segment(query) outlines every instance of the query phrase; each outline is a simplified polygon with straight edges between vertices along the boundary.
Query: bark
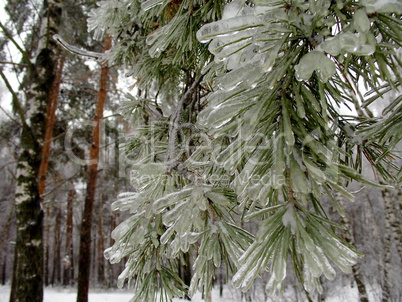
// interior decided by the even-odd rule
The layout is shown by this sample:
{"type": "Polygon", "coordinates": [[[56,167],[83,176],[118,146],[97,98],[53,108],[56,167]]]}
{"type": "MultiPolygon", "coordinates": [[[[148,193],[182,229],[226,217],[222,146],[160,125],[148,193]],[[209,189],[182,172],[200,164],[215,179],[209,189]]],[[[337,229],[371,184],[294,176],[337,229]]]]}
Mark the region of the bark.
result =
{"type": "Polygon", "coordinates": [[[9,241],[10,229],[10,223],[11,219],[9,219],[8,218],[7,223],[4,227],[6,231],[4,235],[6,235],[1,237],[2,238],[4,238],[4,243],[6,243],[5,247],[1,250],[4,252],[3,259],[2,271],[1,284],[4,285],[5,285],[6,281],[7,263],[9,246],[10,245],[9,241]]]}
{"type": "MultiPolygon", "coordinates": [[[[184,258],[183,273],[182,279],[184,283],[188,286],[190,286],[192,277],[190,252],[189,254],[188,252],[184,254],[184,258]]],[[[186,296],[186,299],[191,300],[190,297],[186,296]]]]}
{"type": "Polygon", "coordinates": [[[212,293],[210,290],[207,294],[207,300],[206,298],[207,302],[212,302],[212,293]]]}
{"type": "Polygon", "coordinates": [[[61,261],[60,257],[61,233],[61,224],[62,216],[61,211],[59,207],[56,208],[56,209],[54,233],[53,250],[53,270],[51,282],[52,285],[60,284],[61,275],[60,272],[61,261]]]}
{"type": "Polygon", "coordinates": [[[14,254],[13,265],[12,282],[11,286],[10,293],[9,301],[12,302],[16,301],[16,284],[15,279],[16,281],[17,267],[17,262],[16,251],[14,254]]]}
{"type": "MultiPolygon", "coordinates": [[[[355,281],[358,289],[359,295],[359,301],[364,302],[368,302],[368,297],[366,288],[362,274],[360,272],[360,264],[358,263],[352,267],[353,275],[355,281]]],[[[350,244],[354,245],[355,241],[354,235],[351,231],[352,227],[349,217],[346,215],[341,219],[341,223],[345,228],[344,234],[344,239],[350,244]]],[[[341,207],[345,209],[345,201],[342,195],[338,192],[335,192],[335,197],[338,201],[341,207]]]]}
{"type": "MultiPolygon", "coordinates": [[[[115,277],[114,270],[115,266],[109,263],[111,262],[107,261],[105,263],[105,280],[107,288],[115,286],[115,280],[114,275],[115,277]]],[[[111,219],[110,228],[108,232],[109,244],[109,246],[113,246],[114,240],[111,235],[111,233],[115,228],[117,224],[116,222],[117,218],[116,217],[117,213],[111,213],[111,219]]]]}
{"type": "Polygon", "coordinates": [[[51,1],[44,1],[43,6],[45,8],[41,17],[42,30],[34,66],[28,69],[26,82],[28,109],[26,121],[23,125],[21,136],[17,167],[17,178],[15,200],[17,227],[17,234],[15,252],[16,267],[12,282],[12,295],[10,295],[10,301],[42,302],[43,298],[43,213],[41,205],[38,182],[39,168],[41,160],[41,153],[45,129],[45,118],[54,76],[54,67],[56,59],[56,44],[46,38],[58,31],[61,15],[61,7],[60,2],[53,0],[51,1]]]}
{"type": "MultiPolygon", "coordinates": [[[[91,234],[93,210],[97,178],[98,166],[101,122],[103,115],[104,104],[106,97],[109,66],[103,66],[101,72],[100,83],[94,121],[94,126],[92,134],[92,141],[90,151],[90,162],[88,168],[88,177],[86,194],[80,234],[80,247],[79,256],[78,279],[78,285],[77,302],[88,302],[88,296],[91,258],[91,234]]],[[[111,37],[107,35],[104,42],[104,51],[108,50],[111,46],[111,37]]]]}
{"type": "MultiPolygon", "coordinates": [[[[399,256],[402,262],[402,220],[400,215],[399,217],[401,218],[397,219],[397,220],[394,227],[397,235],[397,239],[396,243],[399,256]],[[399,224],[398,222],[399,219],[399,224]]],[[[399,204],[399,214],[402,214],[402,189],[400,188],[399,187],[397,194],[397,200],[398,200],[397,204],[399,204]]],[[[397,213],[398,211],[398,205],[395,210],[397,213]]]]}
{"type": "Polygon", "coordinates": [[[42,148],[41,161],[38,178],[39,180],[39,193],[43,199],[45,191],[46,179],[46,175],[49,162],[53,133],[56,115],[56,111],[57,107],[61,81],[62,81],[62,74],[64,66],[65,58],[64,53],[60,53],[60,47],[58,47],[58,58],[54,70],[55,79],[53,81],[48,104],[46,118],[46,122],[44,139],[42,148]]]}
{"type": "Polygon", "coordinates": [[[14,206],[15,205],[11,204],[5,220],[6,220],[6,222],[2,229],[0,236],[3,240],[0,241],[0,250],[2,251],[1,255],[3,260],[2,269],[1,284],[4,285],[6,284],[7,276],[7,266],[10,252],[11,249],[9,240],[10,240],[11,225],[13,221],[12,217],[14,212],[14,206]]]}
{"type": "Polygon", "coordinates": [[[71,285],[74,277],[74,270],[73,239],[73,203],[75,196],[75,190],[76,189],[72,188],[69,193],[67,201],[67,211],[66,228],[66,232],[65,255],[63,259],[63,285],[71,285]]]}
{"type": "Polygon", "coordinates": [[[384,244],[383,242],[384,250],[384,273],[383,294],[382,301],[392,301],[392,289],[394,288],[392,282],[392,273],[393,269],[392,256],[392,251],[391,249],[393,241],[398,242],[399,238],[399,234],[395,230],[395,226],[398,226],[395,203],[394,203],[392,194],[390,190],[382,189],[382,195],[384,200],[385,210],[385,225],[384,244]]]}
{"type": "Polygon", "coordinates": [[[379,231],[379,222],[383,222],[375,218],[375,214],[378,207],[377,203],[378,201],[376,198],[374,202],[369,196],[369,194],[366,190],[365,197],[365,209],[366,219],[364,223],[367,226],[369,226],[367,232],[372,235],[369,236],[374,239],[371,241],[374,245],[372,254],[376,255],[375,256],[376,264],[375,271],[380,272],[377,274],[373,274],[370,278],[371,282],[375,281],[380,285],[383,278],[383,273],[381,269],[384,267],[384,261],[382,255],[382,239],[383,234],[379,231]]]}
{"type": "Polygon", "coordinates": [[[102,192],[100,195],[99,212],[98,233],[97,252],[98,262],[97,266],[98,272],[97,270],[99,284],[103,284],[105,280],[104,271],[104,259],[103,252],[104,248],[103,227],[103,211],[104,195],[102,192]]]}
{"type": "MultiPolygon", "coordinates": [[[[43,203],[46,181],[46,176],[49,162],[53,132],[55,122],[56,112],[60,87],[65,58],[64,53],[61,53],[59,45],[58,50],[57,59],[54,70],[55,79],[52,84],[46,115],[46,122],[44,138],[42,149],[41,160],[38,175],[39,182],[38,186],[39,194],[41,198],[42,205],[43,203]]],[[[45,283],[48,284],[49,267],[49,247],[50,225],[50,219],[46,219],[46,218],[50,218],[50,204],[46,204],[46,209],[45,222],[47,220],[45,228],[44,248],[45,252],[44,259],[45,264],[44,265],[45,283]]]]}

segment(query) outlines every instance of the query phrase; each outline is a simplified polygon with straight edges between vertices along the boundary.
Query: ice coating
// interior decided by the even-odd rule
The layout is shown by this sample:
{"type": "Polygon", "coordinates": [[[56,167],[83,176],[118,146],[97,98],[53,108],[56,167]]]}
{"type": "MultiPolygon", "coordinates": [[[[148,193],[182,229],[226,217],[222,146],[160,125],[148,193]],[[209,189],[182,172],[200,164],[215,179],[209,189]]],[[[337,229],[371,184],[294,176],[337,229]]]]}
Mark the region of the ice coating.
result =
{"type": "Polygon", "coordinates": [[[246,15],[244,16],[240,16],[233,18],[225,20],[218,21],[204,25],[200,30],[198,30],[196,35],[198,40],[203,43],[210,41],[213,37],[224,35],[231,34],[238,31],[259,26],[264,26],[264,23],[258,18],[254,15],[246,15]]]}
{"type": "Polygon", "coordinates": [[[295,233],[296,231],[297,226],[296,221],[294,215],[294,209],[293,205],[289,205],[285,213],[282,217],[282,222],[285,227],[290,226],[292,233],[295,233]]]}
{"type": "Polygon", "coordinates": [[[363,0],[361,1],[362,5],[366,7],[367,13],[375,13],[373,12],[384,13],[388,12],[402,13],[402,1],[398,0],[363,0]]]}
{"type": "Polygon", "coordinates": [[[231,2],[226,4],[223,11],[222,16],[222,20],[226,20],[234,17],[238,15],[244,5],[244,1],[242,0],[235,0],[231,2]]]}
{"type": "Polygon", "coordinates": [[[368,17],[367,18],[367,13],[365,12],[366,11],[361,9],[356,11],[353,17],[353,24],[355,28],[358,32],[365,33],[367,33],[370,29],[370,21],[368,17]]]}
{"type": "Polygon", "coordinates": [[[147,1],[143,1],[145,2],[141,3],[141,9],[145,11],[146,11],[152,8],[162,4],[165,1],[163,0],[149,0],[147,1]]]}
{"type": "Polygon", "coordinates": [[[314,71],[317,71],[319,77],[322,82],[327,82],[331,76],[335,73],[336,70],[335,63],[322,52],[318,51],[312,51],[303,56],[298,65],[295,66],[296,78],[300,81],[306,81],[310,79],[314,71]]]}

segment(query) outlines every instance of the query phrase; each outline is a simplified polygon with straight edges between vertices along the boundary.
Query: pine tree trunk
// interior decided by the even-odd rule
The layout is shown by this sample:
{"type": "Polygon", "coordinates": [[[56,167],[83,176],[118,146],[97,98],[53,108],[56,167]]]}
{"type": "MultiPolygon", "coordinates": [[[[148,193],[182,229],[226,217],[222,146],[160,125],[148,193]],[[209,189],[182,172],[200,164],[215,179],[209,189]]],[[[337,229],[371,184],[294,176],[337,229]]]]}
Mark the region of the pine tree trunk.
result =
{"type": "MultiPolygon", "coordinates": [[[[59,94],[61,81],[65,58],[64,53],[62,55],[60,45],[58,47],[57,61],[54,70],[55,79],[52,84],[46,117],[46,125],[41,157],[41,161],[38,176],[39,181],[38,188],[42,203],[42,205],[45,191],[47,170],[49,161],[54,127],[59,94]]],[[[50,205],[46,204],[46,210],[45,221],[47,221],[45,226],[44,245],[45,254],[44,255],[44,266],[45,284],[48,285],[49,267],[48,268],[49,260],[50,218],[50,205]]]]}
{"type": "MultiPolygon", "coordinates": [[[[88,302],[88,296],[91,258],[91,238],[92,218],[98,168],[99,148],[101,123],[107,90],[107,83],[109,67],[103,65],[101,72],[100,84],[94,120],[94,126],[92,136],[92,141],[90,151],[90,162],[88,168],[88,178],[86,194],[80,234],[80,249],[79,256],[78,279],[78,285],[77,302],[88,302]]],[[[104,42],[104,51],[108,50],[111,46],[111,37],[107,35],[104,42]]]]}
{"type": "Polygon", "coordinates": [[[71,187],[67,201],[67,207],[66,230],[65,254],[63,261],[63,285],[71,285],[74,277],[74,264],[73,259],[74,261],[73,248],[73,203],[75,195],[75,189],[71,187]]]}
{"type": "Polygon", "coordinates": [[[17,227],[17,234],[15,251],[16,263],[15,272],[12,282],[12,295],[10,295],[10,301],[42,302],[43,298],[43,213],[41,205],[38,182],[39,168],[41,160],[41,151],[46,127],[45,122],[46,113],[54,78],[54,67],[56,59],[56,43],[48,39],[53,34],[57,33],[61,15],[61,7],[59,2],[53,0],[43,2],[44,11],[40,18],[42,27],[37,55],[33,66],[28,69],[27,76],[27,94],[28,110],[21,134],[20,147],[17,166],[17,178],[15,200],[17,227]]]}

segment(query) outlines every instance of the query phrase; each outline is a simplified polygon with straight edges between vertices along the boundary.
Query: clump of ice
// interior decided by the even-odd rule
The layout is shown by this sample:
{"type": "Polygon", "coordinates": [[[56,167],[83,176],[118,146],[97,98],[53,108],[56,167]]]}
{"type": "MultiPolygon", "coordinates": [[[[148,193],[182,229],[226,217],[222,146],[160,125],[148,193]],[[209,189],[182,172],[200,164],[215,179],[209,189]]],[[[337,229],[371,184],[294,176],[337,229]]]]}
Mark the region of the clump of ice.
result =
{"type": "Polygon", "coordinates": [[[376,12],[381,13],[388,13],[393,12],[398,13],[402,13],[402,1],[398,0],[361,0],[361,4],[366,7],[367,13],[372,13],[376,12]]]}
{"type": "Polygon", "coordinates": [[[222,20],[226,20],[232,18],[236,16],[240,13],[240,11],[244,5],[244,1],[242,0],[235,0],[225,5],[222,15],[222,20]]]}
{"type": "Polygon", "coordinates": [[[297,229],[296,223],[294,210],[294,206],[293,205],[289,205],[285,213],[282,217],[282,223],[283,223],[285,227],[290,226],[292,234],[295,234],[296,232],[296,227],[297,229]]]}
{"type": "Polygon", "coordinates": [[[296,76],[299,81],[305,81],[309,80],[315,70],[317,72],[319,77],[322,82],[327,82],[328,80],[336,71],[335,63],[330,59],[322,52],[318,51],[312,51],[303,56],[298,65],[295,66],[296,76]]]}

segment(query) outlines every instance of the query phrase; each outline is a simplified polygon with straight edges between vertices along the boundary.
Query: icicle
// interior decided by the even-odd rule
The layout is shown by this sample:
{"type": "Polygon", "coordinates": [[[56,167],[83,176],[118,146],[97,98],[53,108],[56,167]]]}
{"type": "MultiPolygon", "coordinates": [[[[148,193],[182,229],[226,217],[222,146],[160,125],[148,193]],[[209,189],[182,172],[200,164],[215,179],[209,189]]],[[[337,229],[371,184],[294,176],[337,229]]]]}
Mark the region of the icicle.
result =
{"type": "Polygon", "coordinates": [[[255,15],[247,15],[245,16],[240,16],[226,20],[222,20],[206,24],[198,30],[196,35],[198,40],[203,43],[210,41],[214,37],[222,35],[231,34],[238,31],[258,26],[262,26],[265,24],[258,19],[255,15]]]}
{"type": "Polygon", "coordinates": [[[141,3],[141,9],[144,11],[146,11],[150,9],[159,5],[163,4],[164,0],[149,0],[147,1],[143,1],[145,2],[141,3]]]}
{"type": "Polygon", "coordinates": [[[56,34],[53,37],[56,41],[58,43],[64,48],[68,51],[74,54],[76,54],[80,56],[94,58],[98,60],[102,59],[104,55],[104,53],[101,53],[89,51],[82,49],[79,48],[68,43],[63,39],[62,39],[60,35],[56,34]]]}

